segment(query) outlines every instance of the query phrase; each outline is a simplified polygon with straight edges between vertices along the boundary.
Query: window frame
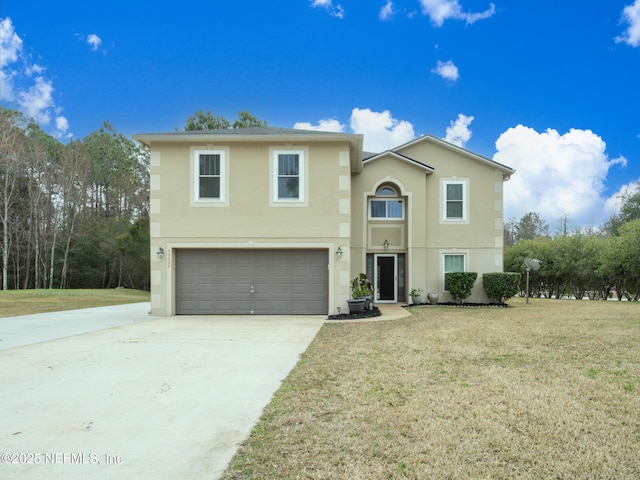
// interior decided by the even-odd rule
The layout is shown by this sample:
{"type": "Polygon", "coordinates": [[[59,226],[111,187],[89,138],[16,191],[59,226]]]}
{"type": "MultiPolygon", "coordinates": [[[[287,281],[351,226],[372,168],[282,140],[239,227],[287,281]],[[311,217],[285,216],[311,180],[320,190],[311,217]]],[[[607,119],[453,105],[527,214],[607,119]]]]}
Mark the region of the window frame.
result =
{"type": "Polygon", "coordinates": [[[405,200],[398,194],[397,189],[387,185],[383,185],[376,190],[376,194],[368,199],[368,220],[379,221],[401,221],[405,220],[405,200]],[[372,206],[374,202],[385,203],[385,216],[381,217],[373,216],[372,206]],[[401,208],[401,217],[389,217],[389,202],[399,203],[401,208]],[[392,195],[379,193],[382,191],[387,189],[392,190],[394,194],[392,195]]]}
{"type": "Polygon", "coordinates": [[[442,221],[449,223],[468,223],[468,180],[464,179],[442,179],[442,221]],[[448,208],[449,202],[458,201],[456,200],[449,200],[448,195],[448,185],[462,185],[462,217],[448,217],[448,208]]]}
{"type": "MultiPolygon", "coordinates": [[[[201,149],[193,149],[192,165],[193,169],[193,202],[196,204],[224,204],[226,201],[226,183],[227,179],[226,175],[227,159],[226,150],[222,149],[201,149]],[[219,155],[219,165],[220,169],[217,178],[219,178],[219,197],[200,197],[200,155],[219,155]]],[[[207,177],[216,177],[215,175],[207,177]]]]}
{"type": "Polygon", "coordinates": [[[282,149],[274,149],[272,152],[272,202],[278,204],[304,204],[306,196],[306,159],[305,150],[301,149],[294,149],[290,150],[282,149]],[[281,176],[279,173],[279,161],[281,155],[298,155],[298,197],[279,197],[279,180],[281,176]]]}

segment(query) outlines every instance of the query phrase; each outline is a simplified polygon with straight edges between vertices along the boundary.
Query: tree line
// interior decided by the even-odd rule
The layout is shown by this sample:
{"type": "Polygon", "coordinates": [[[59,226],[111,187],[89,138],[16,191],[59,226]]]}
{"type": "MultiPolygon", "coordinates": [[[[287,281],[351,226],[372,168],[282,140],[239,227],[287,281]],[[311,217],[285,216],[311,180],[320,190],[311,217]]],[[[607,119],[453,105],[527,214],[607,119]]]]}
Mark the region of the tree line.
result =
{"type": "Polygon", "coordinates": [[[59,288],[107,288],[122,287],[149,290],[149,156],[145,151],[105,122],[101,128],[82,139],[63,144],[18,112],[2,108],[0,114],[0,273],[2,289],[59,288]]]}
{"type": "Polygon", "coordinates": [[[620,213],[612,217],[599,229],[592,228],[584,231],[569,232],[566,228],[566,216],[559,234],[550,236],[548,225],[534,212],[527,213],[518,221],[507,222],[505,230],[504,272],[523,272],[521,288],[524,292],[526,279],[523,261],[525,257],[540,259],[543,263],[538,271],[530,273],[531,296],[602,299],[614,298],[640,301],[640,182],[633,191],[623,196],[620,213]]]}
{"type": "MultiPolygon", "coordinates": [[[[72,140],[65,144],[44,132],[32,119],[27,119],[22,113],[0,107],[0,274],[2,289],[64,288],[108,288],[121,287],[150,290],[149,199],[149,154],[105,121],[102,127],[80,140],[72,140]]],[[[203,130],[268,126],[266,120],[261,121],[246,110],[241,111],[233,123],[208,111],[198,110],[185,121],[184,130],[203,130]]]]}
{"type": "MultiPolygon", "coordinates": [[[[146,151],[105,122],[103,126],[83,139],[62,144],[20,113],[0,107],[0,276],[3,289],[56,288],[106,288],[123,287],[149,290],[149,157],[146,151]]],[[[505,223],[504,272],[526,272],[522,261],[526,257],[542,259],[541,269],[531,275],[531,294],[542,296],[606,299],[613,295],[635,301],[640,300],[640,183],[635,191],[624,196],[620,213],[612,218],[600,229],[572,232],[568,231],[569,217],[562,217],[560,230],[556,236],[550,235],[548,225],[536,212],[529,212],[518,221],[512,220],[505,223]]],[[[184,130],[258,127],[268,125],[246,111],[241,111],[234,123],[199,109],[186,120],[184,130]]]]}

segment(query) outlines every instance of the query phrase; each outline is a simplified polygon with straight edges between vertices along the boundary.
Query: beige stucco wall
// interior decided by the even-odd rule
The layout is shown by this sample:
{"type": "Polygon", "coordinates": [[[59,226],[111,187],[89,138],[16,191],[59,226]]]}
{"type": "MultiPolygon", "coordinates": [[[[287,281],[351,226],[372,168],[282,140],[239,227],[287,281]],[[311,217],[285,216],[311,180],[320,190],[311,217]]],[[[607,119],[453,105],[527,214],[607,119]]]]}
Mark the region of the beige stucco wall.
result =
{"type": "MultiPolygon", "coordinates": [[[[406,289],[417,288],[440,293],[442,301],[449,300],[443,290],[443,254],[448,253],[464,253],[467,260],[466,270],[481,273],[502,270],[503,184],[505,171],[489,161],[436,141],[419,139],[395,151],[429,166],[424,168],[397,155],[389,154],[365,163],[361,173],[359,160],[353,159],[354,145],[343,139],[268,142],[237,140],[232,136],[219,139],[174,138],[154,140],[152,135],[143,140],[151,152],[151,278],[152,314],[159,315],[174,315],[174,250],[184,248],[317,248],[329,251],[329,314],[347,310],[346,300],[350,294],[350,279],[366,269],[366,253],[405,253],[407,258],[406,289]],[[273,154],[275,150],[294,150],[303,152],[305,160],[304,202],[297,204],[280,204],[273,200],[273,154]],[[226,170],[225,200],[218,203],[200,203],[194,197],[194,150],[213,150],[224,152],[226,170]],[[406,214],[403,220],[368,220],[368,199],[384,183],[394,184],[405,201],[406,214]],[[466,181],[468,210],[466,220],[454,222],[443,220],[443,183],[446,179],[466,181]],[[161,246],[166,254],[159,260],[156,253],[161,246]],[[340,259],[334,254],[339,246],[344,254],[340,259]],[[387,249],[383,248],[384,239],[390,243],[387,249]]],[[[469,301],[486,301],[480,279],[469,301]]]]}
{"type": "Polygon", "coordinates": [[[350,163],[349,146],[346,142],[300,143],[275,144],[256,142],[247,144],[221,143],[158,142],[151,145],[151,279],[152,315],[170,315],[175,313],[174,298],[174,263],[172,251],[181,248],[317,248],[329,250],[329,313],[335,313],[338,306],[346,305],[345,301],[349,294],[350,209],[351,203],[350,163]],[[193,200],[193,153],[195,149],[213,149],[225,151],[226,160],[226,199],[219,204],[201,204],[193,200]],[[305,201],[301,204],[278,204],[273,201],[271,163],[273,150],[302,150],[305,158],[305,201]],[[165,250],[165,257],[160,261],[156,253],[160,246],[165,250]],[[341,260],[335,253],[339,246],[345,252],[341,260]]]}
{"type": "MultiPolygon", "coordinates": [[[[412,288],[421,288],[426,292],[438,292],[442,301],[447,301],[451,298],[443,290],[443,254],[448,253],[466,254],[466,270],[478,272],[478,278],[471,297],[466,301],[475,302],[488,301],[482,288],[482,273],[502,271],[503,213],[503,172],[490,163],[481,161],[454,150],[429,141],[414,142],[399,153],[425,164],[434,169],[432,173],[411,162],[389,155],[366,162],[362,173],[353,177],[352,186],[352,252],[351,277],[366,269],[366,253],[407,253],[407,291],[412,288]],[[385,222],[367,220],[367,197],[375,194],[376,188],[386,182],[396,185],[406,199],[406,219],[404,223],[405,235],[402,242],[390,244],[388,249],[384,250],[375,234],[376,225],[385,222]],[[444,180],[464,180],[467,184],[467,197],[468,209],[466,221],[451,222],[443,219],[443,184],[444,180]]],[[[388,228],[400,222],[388,222],[388,228]]]]}

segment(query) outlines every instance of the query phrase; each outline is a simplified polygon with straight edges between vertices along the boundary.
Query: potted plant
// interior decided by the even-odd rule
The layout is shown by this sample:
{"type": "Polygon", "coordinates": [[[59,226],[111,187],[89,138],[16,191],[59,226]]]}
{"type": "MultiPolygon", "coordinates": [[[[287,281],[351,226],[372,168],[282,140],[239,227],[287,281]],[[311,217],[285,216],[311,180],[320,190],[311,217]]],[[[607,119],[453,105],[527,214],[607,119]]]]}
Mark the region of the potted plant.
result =
{"type": "Polygon", "coordinates": [[[421,295],[423,291],[421,288],[412,288],[410,292],[410,296],[414,305],[418,305],[422,303],[422,299],[421,295]]]}
{"type": "Polygon", "coordinates": [[[347,300],[348,306],[349,304],[350,313],[359,313],[367,309],[371,308],[372,295],[373,291],[373,287],[366,274],[361,273],[351,281],[352,298],[347,300]]]}
{"type": "Polygon", "coordinates": [[[365,305],[365,298],[363,297],[358,297],[356,298],[351,298],[347,299],[348,307],[349,307],[349,311],[351,314],[356,313],[360,313],[364,311],[365,305]]]}

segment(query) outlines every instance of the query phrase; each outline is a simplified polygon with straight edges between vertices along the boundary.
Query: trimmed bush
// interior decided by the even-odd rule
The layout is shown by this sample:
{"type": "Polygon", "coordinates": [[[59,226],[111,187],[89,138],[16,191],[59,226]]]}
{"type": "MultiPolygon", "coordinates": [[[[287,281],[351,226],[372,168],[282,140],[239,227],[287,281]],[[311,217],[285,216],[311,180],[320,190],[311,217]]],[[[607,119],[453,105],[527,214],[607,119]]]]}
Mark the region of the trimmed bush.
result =
{"type": "Polygon", "coordinates": [[[521,273],[505,272],[506,273],[496,272],[494,273],[487,273],[483,274],[483,287],[486,294],[490,299],[502,304],[508,299],[520,292],[521,273]]]}
{"type": "Polygon", "coordinates": [[[449,293],[453,296],[456,303],[461,304],[466,298],[470,296],[474,284],[478,276],[477,272],[447,272],[445,275],[445,282],[449,293]]]}

